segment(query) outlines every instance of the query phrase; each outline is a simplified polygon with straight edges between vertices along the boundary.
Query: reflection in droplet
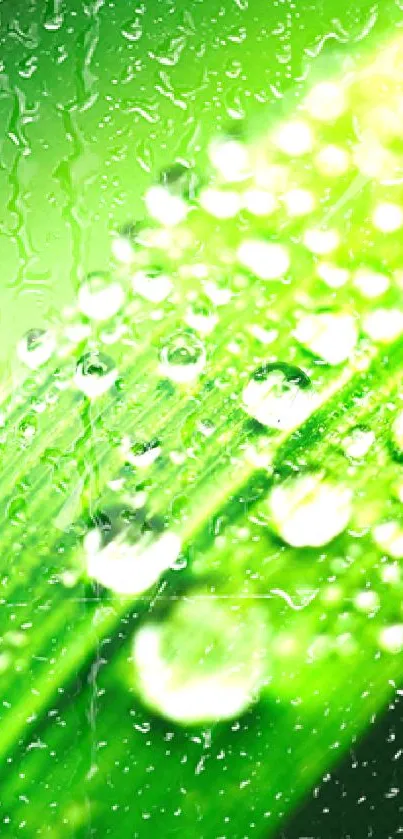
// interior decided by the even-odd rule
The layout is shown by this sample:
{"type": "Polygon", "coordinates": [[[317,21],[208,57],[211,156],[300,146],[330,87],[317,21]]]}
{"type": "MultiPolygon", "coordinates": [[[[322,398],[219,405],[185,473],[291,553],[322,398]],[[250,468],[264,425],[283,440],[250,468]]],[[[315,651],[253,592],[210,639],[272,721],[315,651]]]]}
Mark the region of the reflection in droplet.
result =
{"type": "Polygon", "coordinates": [[[102,585],[118,594],[127,595],[140,594],[150,588],[171,565],[176,562],[181,550],[181,540],[174,532],[162,532],[161,522],[147,521],[142,511],[116,508],[98,516],[93,527],[84,538],[84,546],[88,576],[102,585]]]}
{"type": "Polygon", "coordinates": [[[129,437],[124,437],[122,441],[121,451],[125,461],[139,468],[145,468],[153,464],[159,456],[161,452],[161,448],[158,440],[151,440],[146,443],[132,442],[129,437]]]}
{"type": "Polygon", "coordinates": [[[109,390],[115,382],[117,378],[118,372],[112,359],[109,357],[97,351],[92,351],[81,357],[77,364],[74,380],[76,387],[84,393],[89,398],[95,398],[103,394],[109,390]]]}
{"type": "Polygon", "coordinates": [[[162,375],[178,383],[188,383],[194,381],[204,369],[206,362],[206,352],[205,347],[201,340],[193,333],[189,331],[183,331],[173,334],[161,352],[159,370],[162,375]]]}
{"type": "Polygon", "coordinates": [[[21,361],[31,369],[36,369],[48,361],[55,349],[56,343],[54,334],[50,331],[42,329],[31,329],[26,334],[19,342],[17,346],[17,354],[21,361]]]}
{"type": "Polygon", "coordinates": [[[365,456],[375,441],[375,435],[372,430],[360,427],[355,427],[350,433],[342,442],[342,447],[345,453],[351,458],[358,459],[365,456]]]}
{"type": "Polygon", "coordinates": [[[296,427],[306,419],[315,407],[315,399],[308,376],[300,368],[281,362],[274,362],[261,366],[255,373],[245,388],[242,395],[243,402],[246,412],[263,425],[273,429],[286,430],[291,430],[296,427]]]}
{"type": "Polygon", "coordinates": [[[282,245],[261,240],[256,240],[248,239],[241,243],[237,252],[238,259],[241,265],[248,269],[259,278],[265,280],[273,280],[282,277],[288,270],[290,263],[289,255],[287,249],[282,245]]]}

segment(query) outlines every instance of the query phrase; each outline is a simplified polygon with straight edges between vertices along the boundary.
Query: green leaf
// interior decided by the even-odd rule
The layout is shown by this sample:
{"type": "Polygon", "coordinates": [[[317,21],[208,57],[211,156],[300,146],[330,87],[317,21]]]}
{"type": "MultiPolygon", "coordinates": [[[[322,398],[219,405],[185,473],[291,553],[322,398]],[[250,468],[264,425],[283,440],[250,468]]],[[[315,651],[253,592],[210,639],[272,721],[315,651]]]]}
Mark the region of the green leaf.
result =
{"type": "Polygon", "coordinates": [[[32,836],[147,836],[179,834],[188,837],[270,835],[315,780],[359,736],[397,688],[403,651],[402,582],[399,560],[403,557],[402,372],[403,346],[401,80],[403,42],[400,35],[355,61],[341,57],[337,76],[309,84],[303,98],[282,106],[268,130],[243,140],[230,135],[216,138],[209,149],[211,169],[200,177],[181,163],[172,168],[144,195],[150,218],[141,229],[129,224],[113,241],[114,270],[84,279],[74,309],[51,331],[32,329],[17,347],[19,384],[11,390],[3,408],[1,702],[0,754],[8,767],[1,790],[5,823],[32,836]]]}

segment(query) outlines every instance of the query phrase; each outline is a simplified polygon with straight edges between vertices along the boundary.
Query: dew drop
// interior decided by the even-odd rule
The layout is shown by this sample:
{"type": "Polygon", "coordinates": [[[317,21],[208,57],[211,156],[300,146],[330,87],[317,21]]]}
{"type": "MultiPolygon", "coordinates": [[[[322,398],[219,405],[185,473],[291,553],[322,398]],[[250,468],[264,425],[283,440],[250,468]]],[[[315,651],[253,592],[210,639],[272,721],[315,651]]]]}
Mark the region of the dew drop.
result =
{"type": "Polygon", "coordinates": [[[343,440],[342,447],[346,455],[354,459],[359,459],[365,456],[375,441],[375,433],[372,431],[358,426],[352,430],[351,433],[343,440]]]}
{"type": "Polygon", "coordinates": [[[306,419],[315,407],[315,401],[309,378],[300,368],[281,362],[266,363],[257,370],[244,390],[242,396],[244,407],[247,413],[263,425],[273,429],[286,430],[291,430],[296,427],[306,419]]]}
{"type": "Polygon", "coordinates": [[[156,269],[148,269],[135,272],[132,278],[132,287],[134,292],[150,302],[158,304],[164,301],[169,295],[173,288],[173,284],[169,276],[156,269]]]}
{"type": "Polygon", "coordinates": [[[205,347],[201,340],[192,331],[180,331],[170,337],[168,342],[163,348],[160,355],[159,373],[177,383],[189,383],[195,380],[204,369],[206,362],[206,352],[205,347]]]}
{"type": "Polygon", "coordinates": [[[115,382],[117,378],[117,370],[113,361],[110,357],[97,351],[92,351],[82,356],[77,364],[74,380],[76,387],[84,393],[90,399],[95,398],[103,394],[109,390],[115,382]]]}
{"type": "Polygon", "coordinates": [[[136,442],[132,442],[129,437],[124,437],[122,442],[121,451],[125,461],[139,468],[146,468],[154,463],[161,453],[161,448],[158,440],[151,440],[146,443],[136,442]]]}
{"type": "Polygon", "coordinates": [[[31,329],[26,334],[19,342],[17,346],[17,355],[22,362],[31,369],[37,369],[49,360],[53,353],[56,345],[55,336],[51,331],[40,329],[31,329]]]}
{"type": "Polygon", "coordinates": [[[275,529],[284,541],[294,547],[317,547],[327,544],[347,527],[352,511],[352,493],[350,489],[325,479],[318,473],[305,475],[285,482],[272,490],[269,497],[269,507],[275,529]]]}
{"type": "Polygon", "coordinates": [[[191,304],[188,308],[185,315],[185,320],[186,324],[202,336],[207,336],[212,332],[219,320],[210,301],[207,296],[203,297],[199,295],[191,304]]]}
{"type": "Polygon", "coordinates": [[[240,264],[249,270],[259,278],[265,280],[273,280],[282,277],[288,270],[290,263],[289,255],[287,249],[282,245],[261,240],[248,239],[241,243],[238,249],[237,254],[240,264]]]}
{"type": "Polygon", "coordinates": [[[150,588],[171,565],[176,562],[181,550],[181,541],[175,533],[167,531],[163,533],[161,521],[148,520],[143,511],[117,507],[95,516],[94,527],[90,529],[84,539],[84,548],[88,576],[117,594],[132,595],[140,594],[150,588]]]}
{"type": "Polygon", "coordinates": [[[388,521],[380,524],[375,527],[373,532],[373,536],[376,543],[381,550],[390,556],[396,559],[403,558],[403,527],[396,521],[388,521]]]}

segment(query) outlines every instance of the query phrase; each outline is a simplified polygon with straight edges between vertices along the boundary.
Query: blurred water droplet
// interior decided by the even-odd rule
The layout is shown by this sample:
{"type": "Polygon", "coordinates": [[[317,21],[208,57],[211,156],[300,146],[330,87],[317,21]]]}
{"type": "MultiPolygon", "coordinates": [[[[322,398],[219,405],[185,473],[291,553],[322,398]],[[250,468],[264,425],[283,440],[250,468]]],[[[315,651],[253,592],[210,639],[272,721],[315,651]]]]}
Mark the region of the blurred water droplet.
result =
{"type": "Polygon", "coordinates": [[[78,294],[78,305],[81,312],[91,319],[97,321],[102,321],[107,320],[112,317],[120,310],[123,305],[125,297],[123,289],[120,283],[111,280],[108,274],[101,272],[93,272],[87,279],[80,288],[78,294]]]}
{"type": "Polygon", "coordinates": [[[349,488],[324,479],[321,474],[307,474],[285,482],[272,490],[269,497],[269,507],[275,528],[283,540],[294,547],[317,547],[327,544],[346,528],[351,517],[353,494],[349,488]]]}
{"type": "Polygon", "coordinates": [[[257,607],[243,608],[241,612],[210,596],[208,592],[201,591],[188,598],[179,600],[163,622],[145,624],[135,633],[133,645],[133,660],[135,667],[135,682],[142,699],[158,713],[183,725],[189,725],[234,718],[243,712],[257,699],[268,674],[269,630],[264,612],[257,607]]]}
{"type": "Polygon", "coordinates": [[[158,304],[164,301],[168,296],[172,290],[173,284],[170,278],[158,269],[150,269],[144,270],[136,271],[132,278],[132,287],[134,292],[153,303],[158,304]]]}

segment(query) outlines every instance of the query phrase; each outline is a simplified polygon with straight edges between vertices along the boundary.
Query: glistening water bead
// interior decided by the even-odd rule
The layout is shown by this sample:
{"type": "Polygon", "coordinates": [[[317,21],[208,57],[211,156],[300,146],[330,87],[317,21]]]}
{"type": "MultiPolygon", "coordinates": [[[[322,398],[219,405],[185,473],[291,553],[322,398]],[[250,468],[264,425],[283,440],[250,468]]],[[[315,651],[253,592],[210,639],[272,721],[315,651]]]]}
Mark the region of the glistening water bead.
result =
{"type": "Polygon", "coordinates": [[[242,394],[244,408],[249,415],[268,428],[289,431],[296,427],[308,417],[315,407],[315,400],[310,380],[306,373],[298,367],[282,362],[266,363],[257,369],[242,394]]]}
{"type": "Polygon", "coordinates": [[[159,369],[160,374],[168,378],[177,383],[182,384],[190,383],[196,379],[204,369],[206,362],[206,351],[203,343],[191,330],[187,331],[183,330],[173,334],[161,351],[159,369]]]}
{"type": "Polygon", "coordinates": [[[76,387],[80,390],[90,399],[96,398],[105,393],[110,389],[117,379],[117,370],[113,360],[108,356],[97,351],[92,351],[82,356],[77,364],[74,380],[76,387]]]}
{"type": "Polygon", "coordinates": [[[31,329],[26,334],[19,342],[17,346],[17,354],[20,360],[28,367],[33,370],[38,368],[47,362],[53,353],[56,346],[56,340],[52,331],[41,329],[31,329]]]}

